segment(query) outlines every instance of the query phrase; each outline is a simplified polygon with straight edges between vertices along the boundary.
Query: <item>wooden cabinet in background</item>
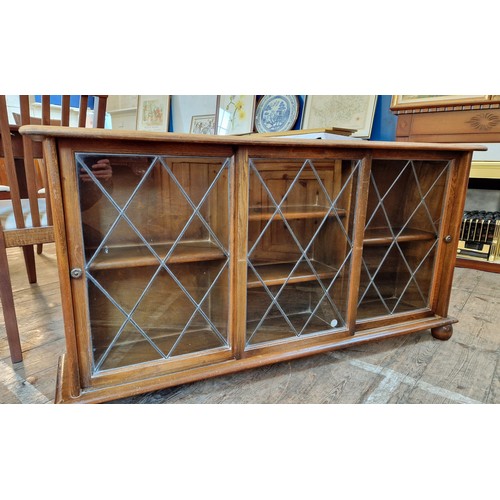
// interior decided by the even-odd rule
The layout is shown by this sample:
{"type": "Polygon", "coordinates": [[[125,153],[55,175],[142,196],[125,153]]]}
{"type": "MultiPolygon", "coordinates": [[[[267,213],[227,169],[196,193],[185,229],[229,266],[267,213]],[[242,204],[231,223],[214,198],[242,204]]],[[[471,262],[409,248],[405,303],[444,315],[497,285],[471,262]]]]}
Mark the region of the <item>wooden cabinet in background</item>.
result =
{"type": "MultiPolygon", "coordinates": [[[[391,109],[397,116],[396,141],[406,141],[444,143],[500,143],[500,95],[486,95],[484,96],[393,96],[391,109]]],[[[489,238],[486,233],[478,239],[481,241],[461,241],[459,255],[456,262],[457,266],[498,273],[500,269],[498,261],[492,262],[486,257],[475,257],[471,255],[487,254],[489,252],[475,252],[476,247],[483,249],[489,248],[497,245],[498,238],[497,233],[490,231],[489,238]]],[[[486,178],[491,178],[491,168],[484,168],[484,161],[483,168],[473,167],[471,178],[481,177],[486,178]]],[[[467,220],[468,214],[464,213],[464,226],[470,226],[467,220]]],[[[478,208],[482,211],[486,209],[487,200],[483,206],[478,208]]]]}
{"type": "Polygon", "coordinates": [[[440,111],[402,114],[398,114],[396,133],[396,141],[402,141],[463,143],[499,142],[500,132],[500,109],[493,109],[477,109],[440,111]]]}
{"type": "Polygon", "coordinates": [[[329,350],[429,329],[437,339],[449,339],[455,319],[447,316],[460,223],[473,147],[460,145],[426,145],[348,141],[325,141],[184,135],[66,129],[29,126],[21,132],[42,139],[49,167],[54,210],[67,348],[60,365],[56,402],[101,402],[329,350]],[[108,159],[112,170],[100,166],[108,159]]]}
{"type": "Polygon", "coordinates": [[[392,96],[391,109],[397,116],[396,140],[401,141],[427,142],[466,143],[499,142],[500,128],[500,95],[462,96],[392,96]]]}

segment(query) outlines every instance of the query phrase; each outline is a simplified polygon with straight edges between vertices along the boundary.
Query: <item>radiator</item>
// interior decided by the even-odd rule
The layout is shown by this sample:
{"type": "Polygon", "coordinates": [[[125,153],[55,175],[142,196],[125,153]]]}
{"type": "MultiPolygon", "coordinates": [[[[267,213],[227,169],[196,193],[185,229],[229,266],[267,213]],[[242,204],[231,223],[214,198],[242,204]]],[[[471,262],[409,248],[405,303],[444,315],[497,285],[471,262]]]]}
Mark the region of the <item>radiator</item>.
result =
{"type": "Polygon", "coordinates": [[[500,246],[499,242],[500,236],[500,212],[482,211],[475,210],[473,211],[465,211],[462,219],[458,249],[458,256],[476,259],[490,261],[500,260],[500,246]]]}

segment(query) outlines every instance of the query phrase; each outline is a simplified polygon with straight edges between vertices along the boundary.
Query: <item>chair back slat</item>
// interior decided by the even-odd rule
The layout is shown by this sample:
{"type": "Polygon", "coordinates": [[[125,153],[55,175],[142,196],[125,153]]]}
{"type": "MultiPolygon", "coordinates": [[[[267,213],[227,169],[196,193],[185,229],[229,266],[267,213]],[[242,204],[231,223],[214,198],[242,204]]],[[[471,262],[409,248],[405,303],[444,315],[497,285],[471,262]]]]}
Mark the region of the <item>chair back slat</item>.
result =
{"type": "Polygon", "coordinates": [[[83,95],[81,96],[80,97],[79,118],[78,126],[81,127],[85,127],[86,125],[87,113],[88,101],[88,97],[87,95],[83,95]]]}
{"type": "MultiPolygon", "coordinates": [[[[39,208],[38,203],[38,198],[36,177],[36,170],[35,161],[33,153],[33,141],[24,136],[23,135],[24,161],[25,174],[27,191],[32,219],[32,225],[37,227],[41,225],[39,208]]],[[[30,109],[29,96],[21,94],[20,99],[21,125],[30,124],[30,109]]]]}
{"type": "Polygon", "coordinates": [[[69,126],[70,124],[70,96],[68,95],[63,95],[62,97],[61,110],[61,126],[69,126]]]}
{"type": "Polygon", "coordinates": [[[95,96],[94,106],[93,128],[105,128],[105,117],[107,104],[107,100],[108,96],[103,95],[95,96]]]}
{"type": "Polygon", "coordinates": [[[50,102],[50,95],[42,95],[42,119],[41,121],[42,125],[51,125],[51,121],[50,117],[51,113],[50,102]]]}

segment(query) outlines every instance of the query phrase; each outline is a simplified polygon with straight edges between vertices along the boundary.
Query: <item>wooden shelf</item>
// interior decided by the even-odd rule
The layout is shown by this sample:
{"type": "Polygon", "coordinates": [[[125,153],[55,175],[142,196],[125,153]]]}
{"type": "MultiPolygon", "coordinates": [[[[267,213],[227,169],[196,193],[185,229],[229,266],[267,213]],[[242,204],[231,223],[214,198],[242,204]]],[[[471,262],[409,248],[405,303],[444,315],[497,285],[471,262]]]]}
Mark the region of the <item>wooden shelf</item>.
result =
{"type": "MultiPolygon", "coordinates": [[[[267,342],[274,342],[297,337],[291,329],[282,316],[276,317],[267,318],[256,333],[252,336],[249,345],[255,345],[267,342]]],[[[291,314],[287,316],[289,320],[294,326],[303,336],[313,334],[332,332],[344,328],[343,323],[338,322],[333,324],[329,324],[315,314],[311,318],[311,313],[308,311],[303,313],[291,314]],[[308,322],[306,328],[302,332],[302,327],[308,322]]],[[[259,321],[247,321],[247,332],[253,332],[259,321]]]]}
{"type": "MultiPolygon", "coordinates": [[[[135,332],[125,340],[119,339],[102,364],[101,369],[106,370],[118,368],[122,366],[133,365],[162,359],[161,354],[153,348],[139,332],[135,332]]],[[[200,351],[225,347],[210,328],[189,328],[184,332],[183,337],[172,354],[174,357],[200,351]]],[[[170,352],[182,329],[166,328],[160,330],[148,329],[149,337],[166,356],[170,352]]],[[[106,342],[100,342],[104,345],[95,344],[96,359],[99,361],[107,346],[106,342]]],[[[96,339],[99,343],[99,325],[93,324],[96,339]]],[[[119,325],[113,325],[114,331],[118,330],[119,325]]]]}
{"type": "MultiPolygon", "coordinates": [[[[159,263],[155,256],[143,245],[130,245],[132,246],[108,247],[107,250],[101,250],[100,254],[93,262],[90,267],[91,270],[102,270],[137,267],[157,266],[159,263]]],[[[220,248],[209,241],[190,241],[188,242],[180,242],[167,262],[168,264],[189,263],[224,259],[225,255],[220,248]]],[[[164,257],[172,247],[172,243],[152,244],[153,248],[160,257],[164,257]]]]}
{"type": "MultiPolygon", "coordinates": [[[[287,220],[300,219],[309,219],[324,218],[329,211],[329,207],[325,207],[314,205],[310,206],[295,206],[282,208],[282,211],[287,220]]],[[[249,209],[249,221],[265,221],[270,219],[275,213],[275,208],[269,207],[264,207],[252,208],[249,209]]],[[[346,217],[346,209],[337,209],[337,214],[341,217],[346,217]]],[[[281,218],[279,214],[277,214],[275,220],[279,221],[281,218]]],[[[329,217],[335,217],[334,213],[330,212],[329,217]]]]}
{"type": "MultiPolygon", "coordinates": [[[[388,228],[376,228],[372,229],[365,230],[364,246],[377,246],[388,245],[393,242],[393,238],[388,228]]],[[[414,229],[408,228],[410,229],[405,229],[403,233],[397,237],[397,242],[427,241],[437,239],[434,233],[414,229]]],[[[394,227],[393,230],[394,234],[398,234],[401,228],[394,227]]]]}
{"type": "MultiPolygon", "coordinates": [[[[284,263],[277,263],[254,265],[257,271],[267,286],[280,285],[286,281],[296,263],[297,262],[286,262],[284,263]]],[[[317,278],[307,263],[303,262],[295,270],[293,275],[288,281],[288,283],[297,283],[311,281],[317,278]]],[[[312,262],[317,274],[321,279],[325,279],[334,277],[337,271],[336,269],[320,262],[316,261],[312,262]]],[[[254,288],[263,287],[262,283],[253,273],[249,273],[250,276],[247,284],[247,288],[254,288]]]]}
{"type": "MultiPolygon", "coordinates": [[[[379,299],[365,299],[358,305],[357,316],[358,321],[369,319],[375,316],[382,316],[386,315],[390,316],[390,314],[379,299]]],[[[421,309],[423,308],[401,301],[398,305],[396,313],[405,313],[421,309]]],[[[398,301],[398,297],[384,297],[384,300],[389,310],[393,309],[398,301]]]]}

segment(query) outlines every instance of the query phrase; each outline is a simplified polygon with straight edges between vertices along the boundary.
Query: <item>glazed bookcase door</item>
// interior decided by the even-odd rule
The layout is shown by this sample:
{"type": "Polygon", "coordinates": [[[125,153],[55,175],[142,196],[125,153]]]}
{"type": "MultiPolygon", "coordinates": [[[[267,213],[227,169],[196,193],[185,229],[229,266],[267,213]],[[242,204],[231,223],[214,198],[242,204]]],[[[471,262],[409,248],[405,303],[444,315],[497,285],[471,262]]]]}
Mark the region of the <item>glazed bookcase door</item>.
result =
{"type": "Polygon", "coordinates": [[[315,335],[339,332],[347,328],[349,278],[353,248],[353,217],[355,202],[354,196],[361,163],[359,160],[323,159],[273,159],[249,158],[249,206],[248,219],[246,349],[307,338],[315,335]]]}
{"type": "Polygon", "coordinates": [[[357,314],[360,321],[430,309],[431,292],[435,274],[435,261],[439,246],[445,197],[451,162],[442,160],[390,160],[374,159],[372,163],[368,199],[368,205],[363,246],[363,252],[357,314]]]}
{"type": "Polygon", "coordinates": [[[231,349],[228,328],[229,268],[230,159],[225,157],[187,157],[160,155],[120,155],[75,153],[85,257],[84,275],[88,297],[88,319],[90,331],[92,374],[143,363],[181,359],[218,349],[231,349]],[[108,159],[112,169],[92,167],[108,159]]]}

